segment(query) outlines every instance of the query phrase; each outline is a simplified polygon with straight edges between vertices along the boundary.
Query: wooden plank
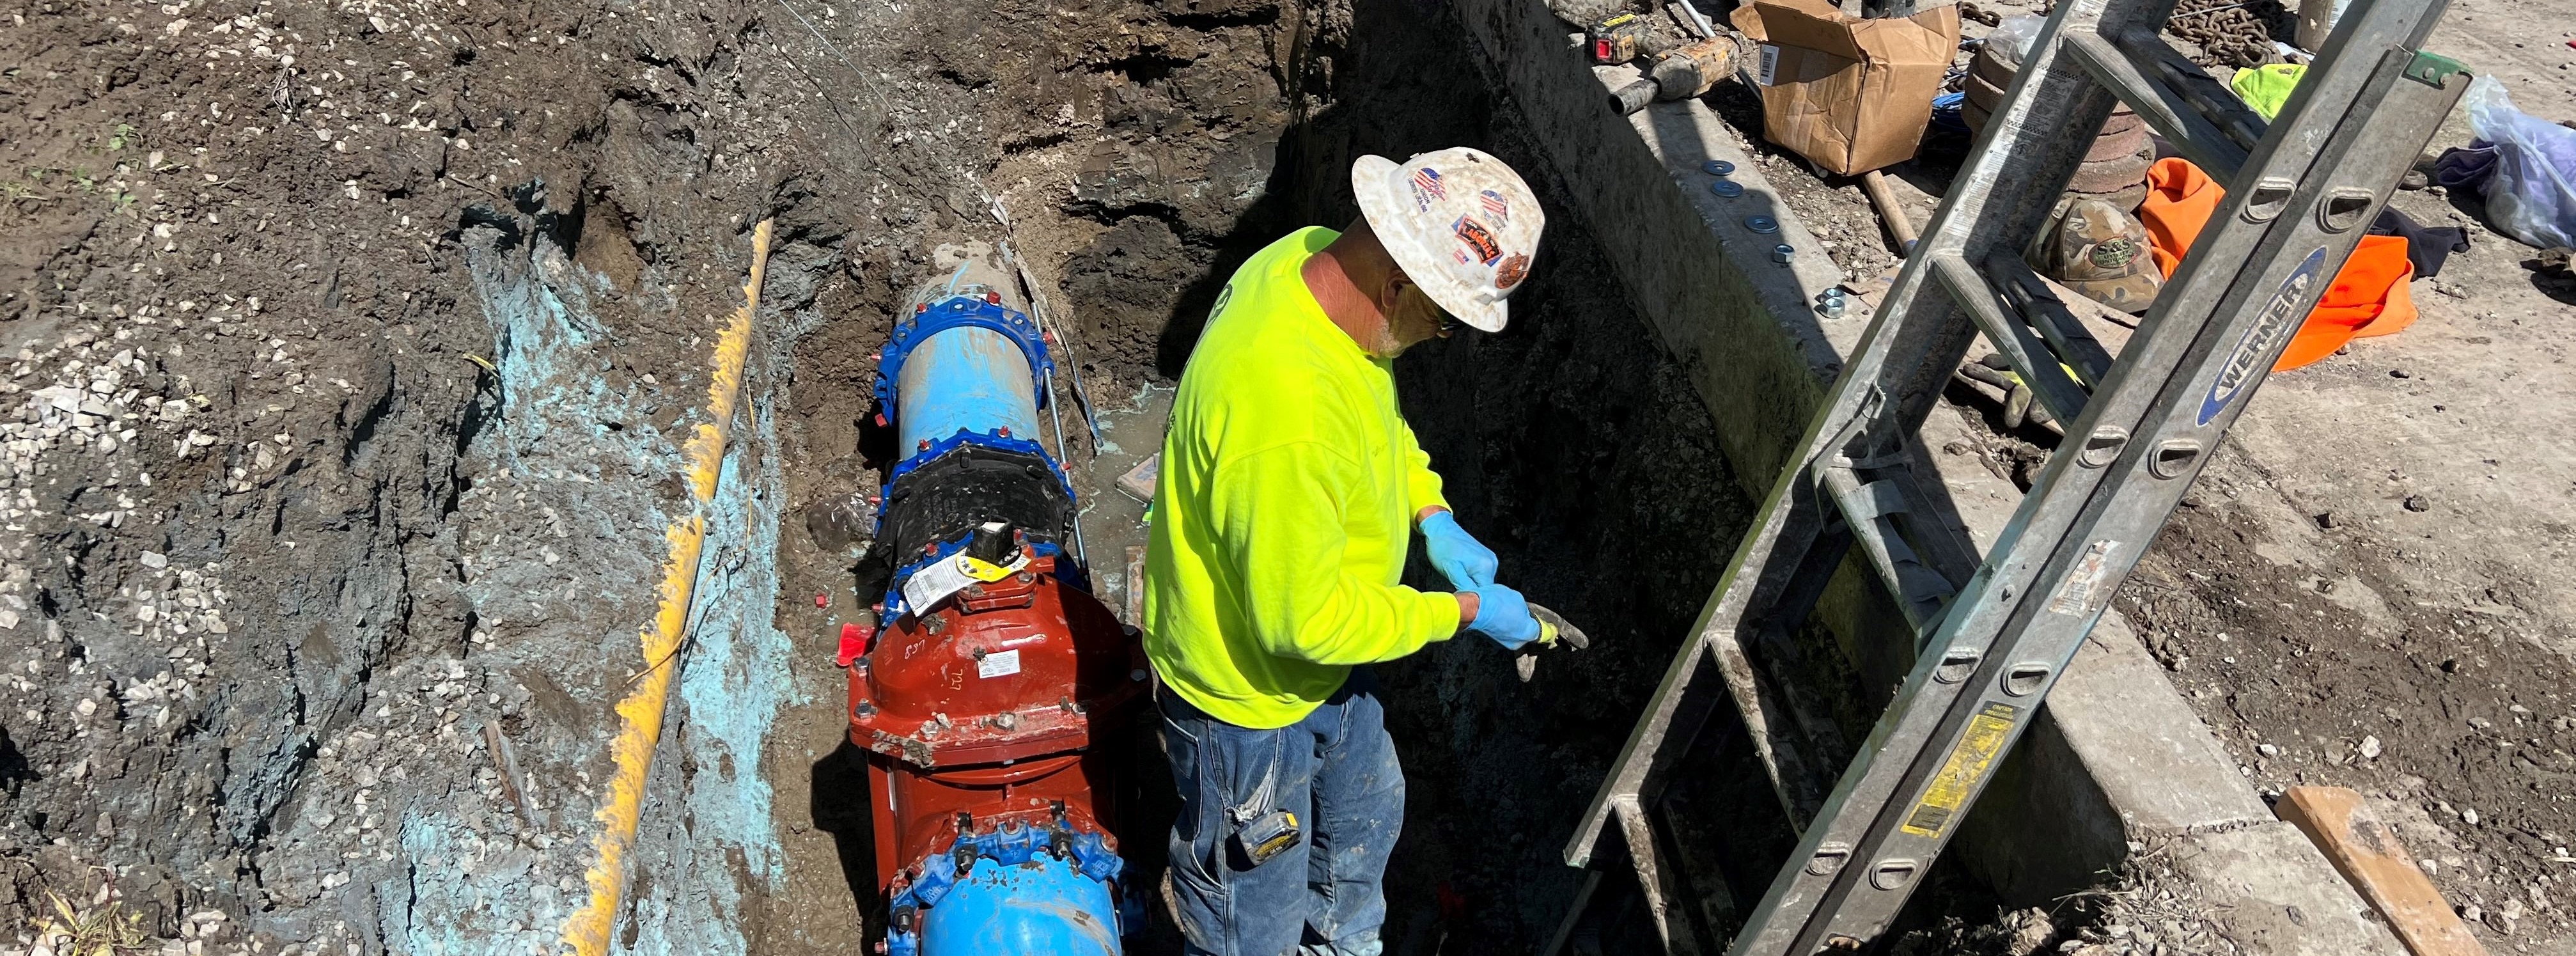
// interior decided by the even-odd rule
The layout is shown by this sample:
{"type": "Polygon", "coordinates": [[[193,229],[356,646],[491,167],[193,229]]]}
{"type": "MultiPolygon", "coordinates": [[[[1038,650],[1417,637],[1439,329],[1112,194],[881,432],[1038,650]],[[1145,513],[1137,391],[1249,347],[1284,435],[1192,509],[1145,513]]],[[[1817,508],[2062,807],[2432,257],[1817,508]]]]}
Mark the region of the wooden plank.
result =
{"type": "Polygon", "coordinates": [[[2411,859],[2393,831],[2370,812],[2357,791],[2340,787],[2302,786],[2289,789],[2275,807],[2276,815],[2304,831],[2351,884],[2389,921],[2397,936],[2415,956],[2485,956],[2486,951],[2411,859]]]}

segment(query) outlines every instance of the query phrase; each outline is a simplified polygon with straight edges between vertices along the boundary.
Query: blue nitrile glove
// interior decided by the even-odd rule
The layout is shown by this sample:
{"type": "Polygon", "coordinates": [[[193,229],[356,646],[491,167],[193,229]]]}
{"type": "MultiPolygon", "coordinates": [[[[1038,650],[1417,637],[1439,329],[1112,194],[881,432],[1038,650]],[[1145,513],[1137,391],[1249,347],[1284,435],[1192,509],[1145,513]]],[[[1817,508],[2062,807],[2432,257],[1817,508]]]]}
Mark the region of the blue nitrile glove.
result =
{"type": "Polygon", "coordinates": [[[1498,569],[1497,556],[1464,530],[1449,510],[1441,509],[1422,520],[1419,527],[1424,538],[1427,559],[1450,581],[1454,589],[1463,590],[1493,583],[1498,569]]]}
{"type": "Polygon", "coordinates": [[[1467,629],[1485,634],[1508,650],[1518,650],[1541,636],[1541,627],[1531,613],[1523,596],[1513,588],[1489,583],[1463,590],[1477,596],[1479,605],[1467,629]]]}

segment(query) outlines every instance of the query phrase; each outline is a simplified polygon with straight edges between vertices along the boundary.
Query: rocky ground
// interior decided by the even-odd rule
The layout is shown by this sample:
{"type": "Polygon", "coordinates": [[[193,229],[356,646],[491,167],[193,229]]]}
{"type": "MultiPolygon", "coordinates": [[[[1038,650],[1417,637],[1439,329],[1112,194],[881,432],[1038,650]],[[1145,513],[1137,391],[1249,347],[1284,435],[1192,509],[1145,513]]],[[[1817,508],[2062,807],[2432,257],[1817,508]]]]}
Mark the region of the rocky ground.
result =
{"type": "MultiPolygon", "coordinates": [[[[840,674],[823,662],[857,547],[832,514],[875,484],[864,393],[886,313],[943,241],[1012,238],[1024,252],[1104,409],[1177,370],[1204,304],[1232,263],[1294,224],[1348,221],[1348,160],[1472,142],[1514,156],[1510,113],[1480,95],[1431,7],[1375,3],[925,7],[771,3],[105,2],[14,3],[0,32],[0,318],[11,350],[0,725],[0,949],[61,944],[40,928],[167,951],[482,953],[548,950],[587,886],[618,700],[646,666],[633,636],[652,611],[662,528],[689,511],[678,444],[704,418],[709,346],[748,266],[751,225],[774,216],[779,228],[690,631],[614,941],[646,952],[846,952],[863,945],[873,897],[858,768],[840,741],[840,674]]],[[[1713,575],[1690,570],[1742,508],[1712,451],[1706,424],[1567,225],[1524,296],[1542,316],[1513,337],[1433,346],[1406,371],[1428,442],[1516,576],[1637,650],[1555,670],[1528,689],[1465,643],[1392,675],[1421,785],[1397,928],[1418,952],[1445,939],[1524,941],[1545,921],[1515,873],[1554,873],[1552,820],[1568,799],[1496,760],[1508,743],[1543,738],[1596,765],[1616,739],[1597,694],[1640,695],[1713,575]],[[1586,581],[1651,533],[1667,571],[1596,591],[1586,581]],[[1504,853],[1446,855],[1498,823],[1527,832],[1504,853]],[[1528,454],[1531,433],[1569,435],[1528,454]]],[[[1070,460],[1103,455],[1076,431],[1070,460]]]]}

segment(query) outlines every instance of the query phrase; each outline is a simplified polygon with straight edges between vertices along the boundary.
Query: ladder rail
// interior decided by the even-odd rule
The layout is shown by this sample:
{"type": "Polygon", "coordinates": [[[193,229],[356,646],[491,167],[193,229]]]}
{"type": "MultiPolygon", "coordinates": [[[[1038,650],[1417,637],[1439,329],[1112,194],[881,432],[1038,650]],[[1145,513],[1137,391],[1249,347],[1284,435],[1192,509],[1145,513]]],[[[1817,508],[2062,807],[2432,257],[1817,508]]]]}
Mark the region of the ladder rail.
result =
{"type": "MultiPolygon", "coordinates": [[[[1659,842],[1662,785],[1727,694],[1801,842],[1728,950],[1731,956],[1800,956],[1877,936],[1921,879],[2143,551],[2393,187],[2463,88],[2455,64],[2416,53],[2448,1],[2362,0],[2345,18],[2275,124],[2264,124],[2157,36],[2173,1],[2067,0],[2050,17],[1997,114],[1800,441],[1564,852],[1569,865],[1590,864],[1605,829],[1621,832],[1670,952],[1706,950],[1692,935],[1705,914],[1674,896],[1690,883],[1659,842]],[[2115,362],[2020,258],[2024,238],[2039,233],[2090,144],[2067,131],[2097,129],[2123,100],[2230,186],[2227,199],[2115,362]],[[1966,538],[1942,488],[1913,481],[1914,434],[1981,330],[2065,428],[2067,438],[1984,558],[1966,538]],[[1912,668],[1862,746],[1847,752],[1827,710],[1802,687],[1796,632],[1847,552],[1856,545],[1913,626],[1912,668]],[[1849,754],[1846,770],[1823,792],[1820,767],[1849,754]]],[[[1550,949],[1560,946],[1582,911],[1578,901],[1550,949]]]]}
{"type": "MultiPolygon", "coordinates": [[[[1651,776],[1660,775],[1658,754],[1672,738],[1687,743],[1714,706],[1692,698],[1709,691],[1696,683],[1703,655],[1713,657],[1785,804],[1799,804],[1775,754],[1803,749],[1785,738],[1787,721],[1770,718],[1759,678],[1744,651],[1747,624],[1767,616],[1770,596],[1739,585],[1749,573],[1759,585],[1795,571],[1820,533],[1824,518],[1810,507],[1785,507],[1792,495],[1813,487],[1812,465],[1833,455],[1853,422],[1895,400],[1893,429],[1910,434],[1928,417],[1951,372],[1964,357],[1976,333],[1968,323],[1956,321],[1957,308],[1910,261],[1886,295],[1799,444],[1800,451],[1787,459],[1690,634],[1684,642],[1566,846],[1563,857],[1570,866],[1588,866],[1610,821],[1614,796],[1639,792],[1651,776]],[[1949,309],[1949,319],[1901,323],[1899,317],[1927,308],[1949,309]]],[[[2011,164],[1984,160],[2001,137],[1990,133],[1975,146],[1959,181],[2015,200],[1974,209],[1945,201],[1925,231],[1923,247],[1945,237],[1957,247],[1991,219],[1996,235],[2029,235],[2041,226],[2084,154],[2080,144],[2053,141],[2034,145],[2041,161],[2011,164]]],[[[2006,113],[2026,124],[2034,109],[2096,127],[2109,118],[2114,101],[2095,87],[2066,78],[2011,99],[2006,113]]],[[[2016,90],[2034,73],[2026,65],[2016,90]]],[[[2152,4],[2169,10],[2173,0],[2152,4]]]]}
{"type": "Polygon", "coordinates": [[[1840,562],[1841,548],[1818,543],[1832,537],[1816,504],[1791,500],[1815,495],[1812,483],[1784,481],[1775,485],[1757,525],[1746,534],[1687,638],[1680,647],[1562,854],[1568,866],[1589,867],[1621,797],[1648,793],[1684,754],[1724,694],[1751,735],[1755,754],[1795,826],[1802,827],[1824,798],[1827,763],[1813,759],[1798,717],[1790,713],[1784,691],[1768,687],[1773,679],[1757,670],[1747,646],[1764,644],[1761,621],[1747,613],[1754,606],[1794,605],[1800,618],[1821,593],[1821,585],[1795,587],[1796,582],[1820,577],[1811,566],[1840,562]],[[1699,679],[1702,666],[1717,669],[1722,689],[1699,679]],[[1748,573],[1756,583],[1739,588],[1748,573]]]}
{"type": "MultiPolygon", "coordinates": [[[[2011,745],[2124,578],[2362,234],[2359,225],[2377,209],[2466,84],[2454,75],[2445,86],[2398,87],[2416,54],[2393,40],[2423,32],[2407,15],[2438,18],[2439,6],[2401,11],[2391,4],[2354,12],[2320,61],[2327,81],[2282,116],[2282,127],[2300,133],[2310,113],[2338,118],[2321,143],[2274,136],[2261,144],[2204,238],[2168,289],[2184,292],[2160,303],[2069,436],[2118,439],[2116,462],[2089,453],[2055,455],[1934,643],[1947,655],[1986,645],[1973,679],[1945,684],[1928,654],[1885,715],[1730,953],[1811,953],[1831,940],[1869,938],[1879,932],[1955,829],[1946,824],[1981,792],[1992,761],[2011,745]],[[2282,205],[2243,185],[2276,176],[2296,184],[2282,205]],[[2384,112],[2409,125],[2400,136],[2371,122],[2384,112]],[[2334,70],[2346,57],[2377,58],[2370,69],[2334,70]],[[2201,282],[2202,273],[2230,271],[2233,281],[2201,282]]],[[[2102,2],[2063,6],[2047,29],[2063,31],[2068,14],[2102,2]]]]}

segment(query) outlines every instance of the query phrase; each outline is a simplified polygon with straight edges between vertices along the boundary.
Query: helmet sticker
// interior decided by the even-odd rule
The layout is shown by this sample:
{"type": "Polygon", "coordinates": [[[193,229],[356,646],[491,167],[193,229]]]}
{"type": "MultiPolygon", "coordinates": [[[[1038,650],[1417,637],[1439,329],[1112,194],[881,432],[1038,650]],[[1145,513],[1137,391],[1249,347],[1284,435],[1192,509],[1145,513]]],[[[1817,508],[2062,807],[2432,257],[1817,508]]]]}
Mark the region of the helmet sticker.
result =
{"type": "Polygon", "coordinates": [[[1526,254],[1515,253],[1502,261],[1497,268],[1494,283],[1496,290],[1510,290],[1527,277],[1530,259],[1526,254]]]}
{"type": "Polygon", "coordinates": [[[1418,211],[1426,211],[1432,203],[1446,200],[1446,191],[1439,172],[1435,169],[1424,167],[1415,171],[1408,181],[1418,211]]]}
{"type": "Polygon", "coordinates": [[[1471,216],[1461,216],[1453,224],[1453,232],[1475,259],[1489,266],[1494,265],[1502,256],[1501,248],[1493,235],[1486,227],[1471,216]]]}
{"type": "Polygon", "coordinates": [[[1486,214],[1499,226],[1508,226],[1510,215],[1509,200],[1493,190],[1482,190],[1479,194],[1479,201],[1486,214]]]}

